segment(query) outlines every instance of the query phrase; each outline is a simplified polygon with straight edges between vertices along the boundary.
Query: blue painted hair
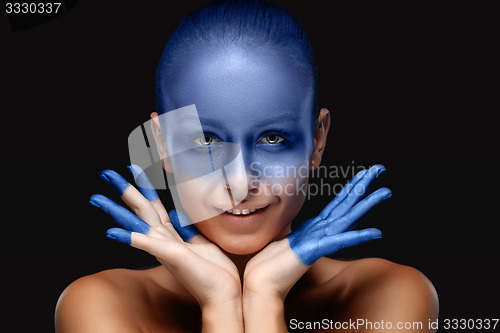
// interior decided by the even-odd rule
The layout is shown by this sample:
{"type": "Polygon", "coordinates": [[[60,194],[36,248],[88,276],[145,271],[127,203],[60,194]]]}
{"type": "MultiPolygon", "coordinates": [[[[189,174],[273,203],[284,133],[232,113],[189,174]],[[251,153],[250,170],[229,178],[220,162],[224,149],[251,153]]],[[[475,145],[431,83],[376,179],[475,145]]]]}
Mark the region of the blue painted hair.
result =
{"type": "Polygon", "coordinates": [[[224,46],[242,44],[256,46],[266,46],[281,53],[283,57],[291,60],[305,74],[307,81],[312,87],[314,95],[314,109],[310,112],[317,112],[317,89],[316,68],[311,44],[300,23],[287,11],[274,5],[265,3],[259,0],[220,0],[213,1],[206,6],[188,14],[180,23],[169,39],[163,51],[156,75],[156,98],[157,112],[161,114],[169,111],[166,91],[169,81],[170,69],[175,66],[177,58],[188,52],[194,46],[212,44],[224,46]]]}

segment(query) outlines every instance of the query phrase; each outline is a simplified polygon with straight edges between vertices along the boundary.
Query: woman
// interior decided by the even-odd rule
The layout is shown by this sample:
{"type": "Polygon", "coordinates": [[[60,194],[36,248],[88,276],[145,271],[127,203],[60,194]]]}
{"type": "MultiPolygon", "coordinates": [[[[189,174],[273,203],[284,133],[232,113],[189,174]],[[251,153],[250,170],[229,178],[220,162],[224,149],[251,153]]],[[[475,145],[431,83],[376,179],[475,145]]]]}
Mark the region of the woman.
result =
{"type": "MultiPolygon", "coordinates": [[[[329,110],[317,108],[315,69],[310,45],[299,24],[284,10],[255,1],[224,1],[213,3],[187,16],[168,41],[157,71],[157,111],[151,115],[152,130],[165,172],[175,175],[177,195],[184,211],[167,212],[155,193],[147,188],[138,190],[112,170],[105,170],[101,176],[116,189],[135,215],[102,195],[92,196],[91,203],[107,212],[124,228],[109,229],[107,236],[153,254],[162,265],[152,269],[138,271],[118,269],[105,271],[76,280],[62,294],[57,306],[56,327],[59,332],[194,332],[284,332],[290,330],[379,332],[383,328],[396,332],[431,332],[428,322],[436,319],[438,308],[436,293],[431,283],[418,270],[379,259],[367,259],[344,262],[323,257],[340,249],[382,237],[379,229],[351,230],[374,206],[391,196],[390,190],[383,187],[366,196],[367,187],[385,170],[380,164],[357,174],[316,218],[303,222],[299,229],[291,232],[290,224],[305,202],[306,194],[301,189],[308,179],[299,173],[283,173],[283,170],[313,170],[320,165],[330,124],[329,110]],[[164,121],[188,106],[197,117],[186,125],[180,121],[164,121]],[[221,169],[227,170],[223,177],[205,178],[221,169]],[[234,160],[240,167],[225,169],[234,160]],[[187,139],[189,130],[199,134],[187,139]],[[201,155],[210,157],[202,163],[201,155]]],[[[131,166],[134,176],[143,172],[136,166],[131,166]]]]}

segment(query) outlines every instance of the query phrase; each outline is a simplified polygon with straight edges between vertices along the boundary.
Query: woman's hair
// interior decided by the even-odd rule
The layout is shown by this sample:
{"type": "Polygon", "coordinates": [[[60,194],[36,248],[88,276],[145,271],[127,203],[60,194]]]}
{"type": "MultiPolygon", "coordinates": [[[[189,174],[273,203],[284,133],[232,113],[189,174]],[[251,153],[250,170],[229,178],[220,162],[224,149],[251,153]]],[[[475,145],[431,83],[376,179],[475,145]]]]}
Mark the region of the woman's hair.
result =
{"type": "Polygon", "coordinates": [[[314,60],[312,47],[300,23],[287,11],[279,7],[256,0],[221,0],[213,1],[207,5],[185,16],[168,40],[161,57],[156,76],[156,99],[157,111],[161,114],[169,111],[168,97],[166,93],[171,69],[176,63],[177,59],[190,52],[191,48],[201,45],[214,45],[223,47],[233,45],[266,46],[284,58],[290,59],[305,75],[308,84],[311,85],[314,96],[314,109],[310,112],[317,112],[316,66],[314,60]]]}

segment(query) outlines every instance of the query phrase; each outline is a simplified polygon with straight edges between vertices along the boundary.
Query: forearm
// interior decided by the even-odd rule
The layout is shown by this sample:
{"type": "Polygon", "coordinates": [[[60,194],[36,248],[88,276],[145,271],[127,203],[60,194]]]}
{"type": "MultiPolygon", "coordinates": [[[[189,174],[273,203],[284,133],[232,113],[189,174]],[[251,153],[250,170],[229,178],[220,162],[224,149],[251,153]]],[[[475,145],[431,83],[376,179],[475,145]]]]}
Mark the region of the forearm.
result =
{"type": "Polygon", "coordinates": [[[242,307],[241,300],[236,300],[233,302],[228,302],[223,304],[209,305],[202,307],[202,333],[244,333],[242,307]]]}
{"type": "Polygon", "coordinates": [[[243,297],[243,313],[245,329],[245,333],[257,333],[261,332],[276,333],[284,333],[288,332],[285,320],[284,309],[284,302],[280,297],[249,295],[243,297]]]}

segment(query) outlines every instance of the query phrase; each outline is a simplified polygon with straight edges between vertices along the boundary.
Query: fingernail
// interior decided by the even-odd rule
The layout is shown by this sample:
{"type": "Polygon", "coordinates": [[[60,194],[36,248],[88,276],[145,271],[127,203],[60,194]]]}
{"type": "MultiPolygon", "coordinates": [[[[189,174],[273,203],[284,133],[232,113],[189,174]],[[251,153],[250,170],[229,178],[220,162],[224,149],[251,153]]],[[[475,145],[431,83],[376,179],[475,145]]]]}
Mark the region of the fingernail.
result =
{"type": "Polygon", "coordinates": [[[131,165],[127,167],[134,178],[135,182],[137,185],[140,192],[144,197],[150,201],[154,201],[159,198],[157,192],[144,171],[141,167],[135,164],[131,164],[131,165]]]}
{"type": "Polygon", "coordinates": [[[132,165],[131,165],[127,166],[127,167],[132,176],[135,177],[133,167],[132,169],[132,165]]]}
{"type": "Polygon", "coordinates": [[[107,182],[109,184],[111,184],[110,179],[103,173],[101,173],[100,178],[101,178],[107,182]]]}
{"type": "Polygon", "coordinates": [[[378,239],[382,238],[382,233],[379,229],[375,228],[372,228],[371,231],[372,239],[378,239]]]}
{"type": "Polygon", "coordinates": [[[123,177],[114,171],[112,170],[104,170],[100,176],[103,179],[111,185],[112,185],[115,190],[122,196],[124,192],[130,185],[123,177]]]}
{"type": "Polygon", "coordinates": [[[109,233],[108,234],[107,232],[106,237],[114,240],[118,240],[115,236],[109,233]]]}
{"type": "Polygon", "coordinates": [[[132,164],[128,166],[127,167],[133,177],[136,178],[144,172],[144,171],[141,167],[136,164],[132,164]]]}
{"type": "Polygon", "coordinates": [[[98,204],[94,201],[93,200],[89,200],[89,203],[96,207],[101,208],[99,204],[98,204]]]}
{"type": "Polygon", "coordinates": [[[384,167],[383,169],[379,170],[378,175],[379,176],[386,172],[387,171],[384,167]]]}
{"type": "Polygon", "coordinates": [[[107,230],[106,237],[129,245],[131,244],[131,233],[128,231],[122,229],[116,228],[112,228],[107,230]]]}
{"type": "Polygon", "coordinates": [[[385,200],[391,197],[392,197],[392,193],[390,193],[382,200],[385,200]]]}

